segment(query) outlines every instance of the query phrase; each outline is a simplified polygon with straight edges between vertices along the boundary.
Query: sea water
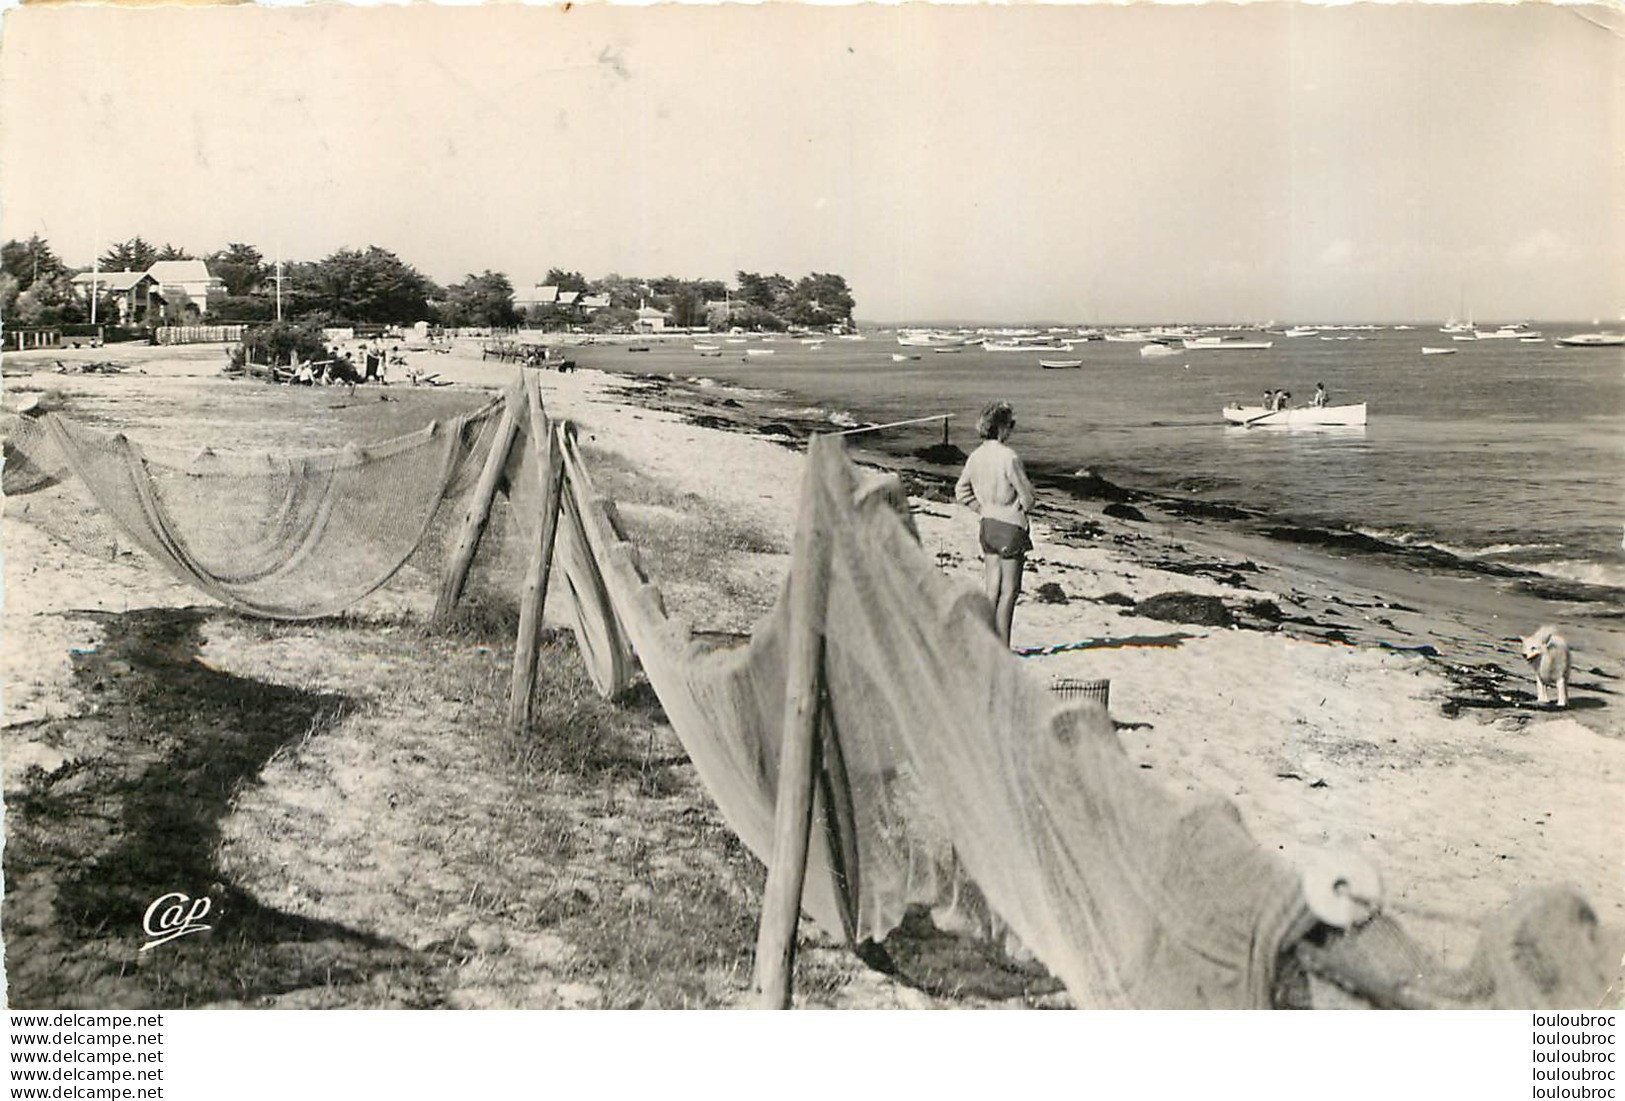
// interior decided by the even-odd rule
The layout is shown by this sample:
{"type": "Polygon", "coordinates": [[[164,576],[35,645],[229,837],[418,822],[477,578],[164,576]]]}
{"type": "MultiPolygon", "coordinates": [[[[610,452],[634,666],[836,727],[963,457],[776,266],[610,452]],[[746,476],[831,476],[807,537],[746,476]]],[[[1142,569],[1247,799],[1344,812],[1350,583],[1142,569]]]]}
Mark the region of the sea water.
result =
{"type": "MultiPolygon", "coordinates": [[[[1003,398],[1015,407],[1018,425],[1012,441],[1037,477],[1086,469],[1122,486],[1267,514],[1278,535],[1306,542],[1304,533],[1358,533],[1368,546],[1425,552],[1424,563],[1550,580],[1542,592],[1559,604],[1582,603],[1588,615],[1618,615],[1625,602],[1625,349],[1560,347],[1554,337],[1591,326],[1548,326],[1541,344],[1506,339],[1456,342],[1432,325],[1412,329],[1324,330],[1318,335],[1240,334],[1274,341],[1269,350],[1179,350],[1172,357],[1142,358],[1136,344],[1078,341],[1066,358],[1084,360],[1081,369],[1045,370],[1037,362],[1058,352],[992,353],[974,347],[950,354],[898,346],[888,333],[811,347],[784,338],[747,347],[775,349],[773,355],[744,357],[737,344],[722,358],[699,358],[685,342],[613,364],[768,389],[789,409],[807,404],[875,423],[952,412],[952,440],[967,451],[976,442],[974,421],[984,402],[1003,398]],[[1365,428],[1301,430],[1226,426],[1219,411],[1229,403],[1259,405],[1265,389],[1287,388],[1295,405],[1307,404],[1317,382],[1327,386],[1331,404],[1367,403],[1365,428]],[[1423,356],[1423,346],[1453,347],[1456,354],[1423,356]],[[893,354],[920,356],[894,363],[893,354]]],[[[865,436],[865,445],[907,452],[940,438],[940,425],[865,436]]]]}

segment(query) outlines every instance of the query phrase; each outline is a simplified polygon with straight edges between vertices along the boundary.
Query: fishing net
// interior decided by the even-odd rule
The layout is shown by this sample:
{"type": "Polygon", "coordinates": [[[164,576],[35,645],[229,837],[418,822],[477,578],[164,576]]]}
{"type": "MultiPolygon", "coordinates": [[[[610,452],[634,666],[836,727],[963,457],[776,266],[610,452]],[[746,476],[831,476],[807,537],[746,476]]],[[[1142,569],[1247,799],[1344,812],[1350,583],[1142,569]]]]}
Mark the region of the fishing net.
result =
{"type": "Polygon", "coordinates": [[[122,434],[99,431],[57,414],[17,418],[8,443],[4,487],[8,496],[37,491],[71,473],[123,534],[177,576],[230,607],[258,616],[306,620],[345,610],[388,582],[423,542],[445,500],[466,492],[489,447],[500,399],[478,410],[384,442],[306,454],[195,452],[138,444],[122,434]]]}
{"type": "MultiPolygon", "coordinates": [[[[807,468],[831,550],[820,723],[823,750],[803,906],[827,931],[852,941],[883,940],[915,905],[928,906],[940,927],[1014,941],[1039,958],[1084,1008],[1256,1008],[1294,1004],[1533,1007],[1594,1005],[1613,974],[1619,941],[1572,891],[1537,892],[1490,919],[1468,966],[1452,970],[1422,950],[1385,914],[1348,933],[1320,925],[1307,908],[1298,873],[1252,840],[1232,803],[1219,797],[1177,797],[1133,767],[1099,702],[1065,704],[1030,679],[990,629],[985,598],[941,575],[920,547],[895,478],[861,478],[838,447],[821,441],[813,447],[807,468]]],[[[566,445],[567,494],[609,604],[600,616],[624,631],[705,785],[740,838],[764,861],[771,859],[779,748],[787,692],[788,602],[783,597],[743,647],[719,652],[696,641],[687,625],[668,616],[610,502],[597,493],[578,453],[566,445]]]]}
{"type": "MultiPolygon", "coordinates": [[[[589,545],[585,518],[573,493],[564,494],[556,536],[550,603],[574,633],[585,668],[597,691],[606,699],[613,699],[631,686],[637,669],[632,644],[613,609],[605,576],[589,545]],[[552,603],[562,597],[562,605],[552,603]]],[[[547,424],[537,426],[524,417],[504,474],[509,498],[508,518],[519,533],[518,545],[533,549],[540,534],[543,464],[537,453],[546,449],[547,424]]],[[[510,399],[524,403],[516,390],[510,399]]]]}
{"type": "MultiPolygon", "coordinates": [[[[825,652],[828,691],[823,713],[827,775],[809,861],[804,906],[834,935],[881,941],[914,905],[930,906],[941,925],[991,933],[993,915],[1062,980],[1082,1006],[1267,1006],[1278,954],[1304,916],[1296,875],[1256,846],[1225,802],[1181,804],[1141,778],[1120,749],[1103,708],[1061,706],[1027,677],[989,629],[984,600],[939,574],[917,542],[895,479],[863,482],[838,449],[829,448],[811,469],[833,545],[825,652]]],[[[787,611],[783,599],[742,649],[710,652],[671,617],[573,448],[566,448],[567,480],[610,600],[673,727],[732,828],[763,860],[770,858],[780,730],[786,697],[787,611]]]]}

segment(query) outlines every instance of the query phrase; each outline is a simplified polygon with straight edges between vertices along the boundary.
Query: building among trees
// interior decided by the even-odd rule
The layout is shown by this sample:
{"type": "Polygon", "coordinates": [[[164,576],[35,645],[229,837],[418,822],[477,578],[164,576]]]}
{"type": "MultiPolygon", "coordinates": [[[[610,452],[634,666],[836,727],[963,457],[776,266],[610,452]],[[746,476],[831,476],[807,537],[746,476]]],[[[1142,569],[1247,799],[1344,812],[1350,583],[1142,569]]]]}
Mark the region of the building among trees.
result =
{"type": "Polygon", "coordinates": [[[162,301],[157,280],[147,271],[82,272],[71,279],[74,289],[88,304],[93,293],[103,306],[111,305],[113,314],[99,313],[98,320],[107,324],[130,325],[143,325],[153,318],[157,307],[162,301]]]}
{"type": "Polygon", "coordinates": [[[156,260],[146,271],[156,282],[163,300],[173,309],[189,313],[188,306],[195,306],[198,318],[207,315],[209,298],[224,295],[226,288],[225,282],[211,273],[206,262],[198,259],[156,260]]]}

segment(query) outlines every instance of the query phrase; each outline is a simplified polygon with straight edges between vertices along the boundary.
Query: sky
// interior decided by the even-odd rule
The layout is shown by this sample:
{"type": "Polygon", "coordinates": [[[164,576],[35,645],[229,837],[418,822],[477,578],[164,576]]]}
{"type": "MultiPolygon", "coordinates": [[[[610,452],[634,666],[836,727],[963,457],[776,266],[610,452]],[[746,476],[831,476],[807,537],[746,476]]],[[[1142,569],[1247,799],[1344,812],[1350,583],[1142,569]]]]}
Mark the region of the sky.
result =
{"type": "Polygon", "coordinates": [[[549,270],[732,280],[737,271],[844,274],[864,320],[1333,321],[1616,319],[1625,314],[1625,10],[1541,5],[774,6],[750,7],[28,8],[9,11],[0,32],[0,238],[41,234],[72,265],[134,235],[203,253],[240,240],[287,259],[316,259],[340,248],[383,245],[442,284],[491,268],[525,287],[549,270]]]}

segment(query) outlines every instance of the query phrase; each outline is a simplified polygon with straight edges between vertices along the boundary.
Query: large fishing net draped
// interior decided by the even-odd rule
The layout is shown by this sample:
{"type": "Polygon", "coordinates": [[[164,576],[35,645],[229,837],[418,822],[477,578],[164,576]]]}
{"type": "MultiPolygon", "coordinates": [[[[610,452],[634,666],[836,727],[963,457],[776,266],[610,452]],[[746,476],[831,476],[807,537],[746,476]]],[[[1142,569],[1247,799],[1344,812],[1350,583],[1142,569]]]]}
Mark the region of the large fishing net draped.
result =
{"type": "Polygon", "coordinates": [[[283,619],[310,619],[343,611],[387,583],[421,544],[445,501],[466,494],[489,446],[501,398],[474,412],[380,443],[305,454],[233,453],[204,448],[192,453],[137,443],[123,435],[94,429],[58,414],[18,418],[8,444],[5,489],[9,495],[42,488],[71,473],[124,535],[179,577],[227,606],[250,614],[283,619]]]}
{"type": "MultiPolygon", "coordinates": [[[[982,599],[941,576],[916,542],[896,480],[857,481],[855,470],[835,451],[808,471],[822,496],[832,550],[826,639],[825,760],[844,773],[845,785],[824,785],[821,802],[834,828],[815,831],[803,905],[831,933],[879,941],[898,926],[911,904],[931,905],[942,923],[958,927],[978,919],[979,893],[1002,922],[1064,982],[1080,1004],[1095,1006],[1267,1006],[1278,952],[1303,914],[1296,876],[1254,844],[1226,803],[1180,805],[1135,773],[1101,708],[1060,708],[1030,680],[988,629],[982,599]],[[850,789],[850,807],[830,806],[838,786],[850,789]]],[[[786,697],[786,602],[782,600],[743,649],[713,653],[691,639],[687,626],[670,618],[574,449],[566,448],[567,481],[612,603],[676,732],[733,829],[763,859],[770,857],[780,732],[786,697]]]]}
{"type": "MultiPolygon", "coordinates": [[[[1467,967],[1451,970],[1422,950],[1382,914],[1357,936],[1321,927],[1307,909],[1298,872],[1259,846],[1223,798],[1177,798],[1131,765],[1103,708],[1092,704],[1062,706],[1030,678],[990,629],[985,598],[939,572],[919,544],[895,478],[861,478],[838,447],[813,448],[807,468],[832,553],[824,637],[823,762],[802,905],[823,927],[852,941],[885,939],[912,905],[928,905],[942,926],[989,935],[1010,933],[1063,981],[1079,1006],[1109,1008],[1245,1008],[1326,1003],[1285,991],[1289,978],[1306,987],[1305,962],[1358,988],[1356,1004],[1525,1007],[1595,1005],[1613,973],[1618,938],[1604,935],[1583,898],[1562,889],[1532,894],[1489,922],[1467,967]]],[[[705,785],[740,838],[765,861],[771,858],[780,738],[787,693],[788,601],[782,598],[743,648],[719,652],[697,643],[686,625],[669,617],[609,501],[598,494],[577,451],[565,445],[566,490],[610,606],[597,616],[620,624],[705,785]]]]}

